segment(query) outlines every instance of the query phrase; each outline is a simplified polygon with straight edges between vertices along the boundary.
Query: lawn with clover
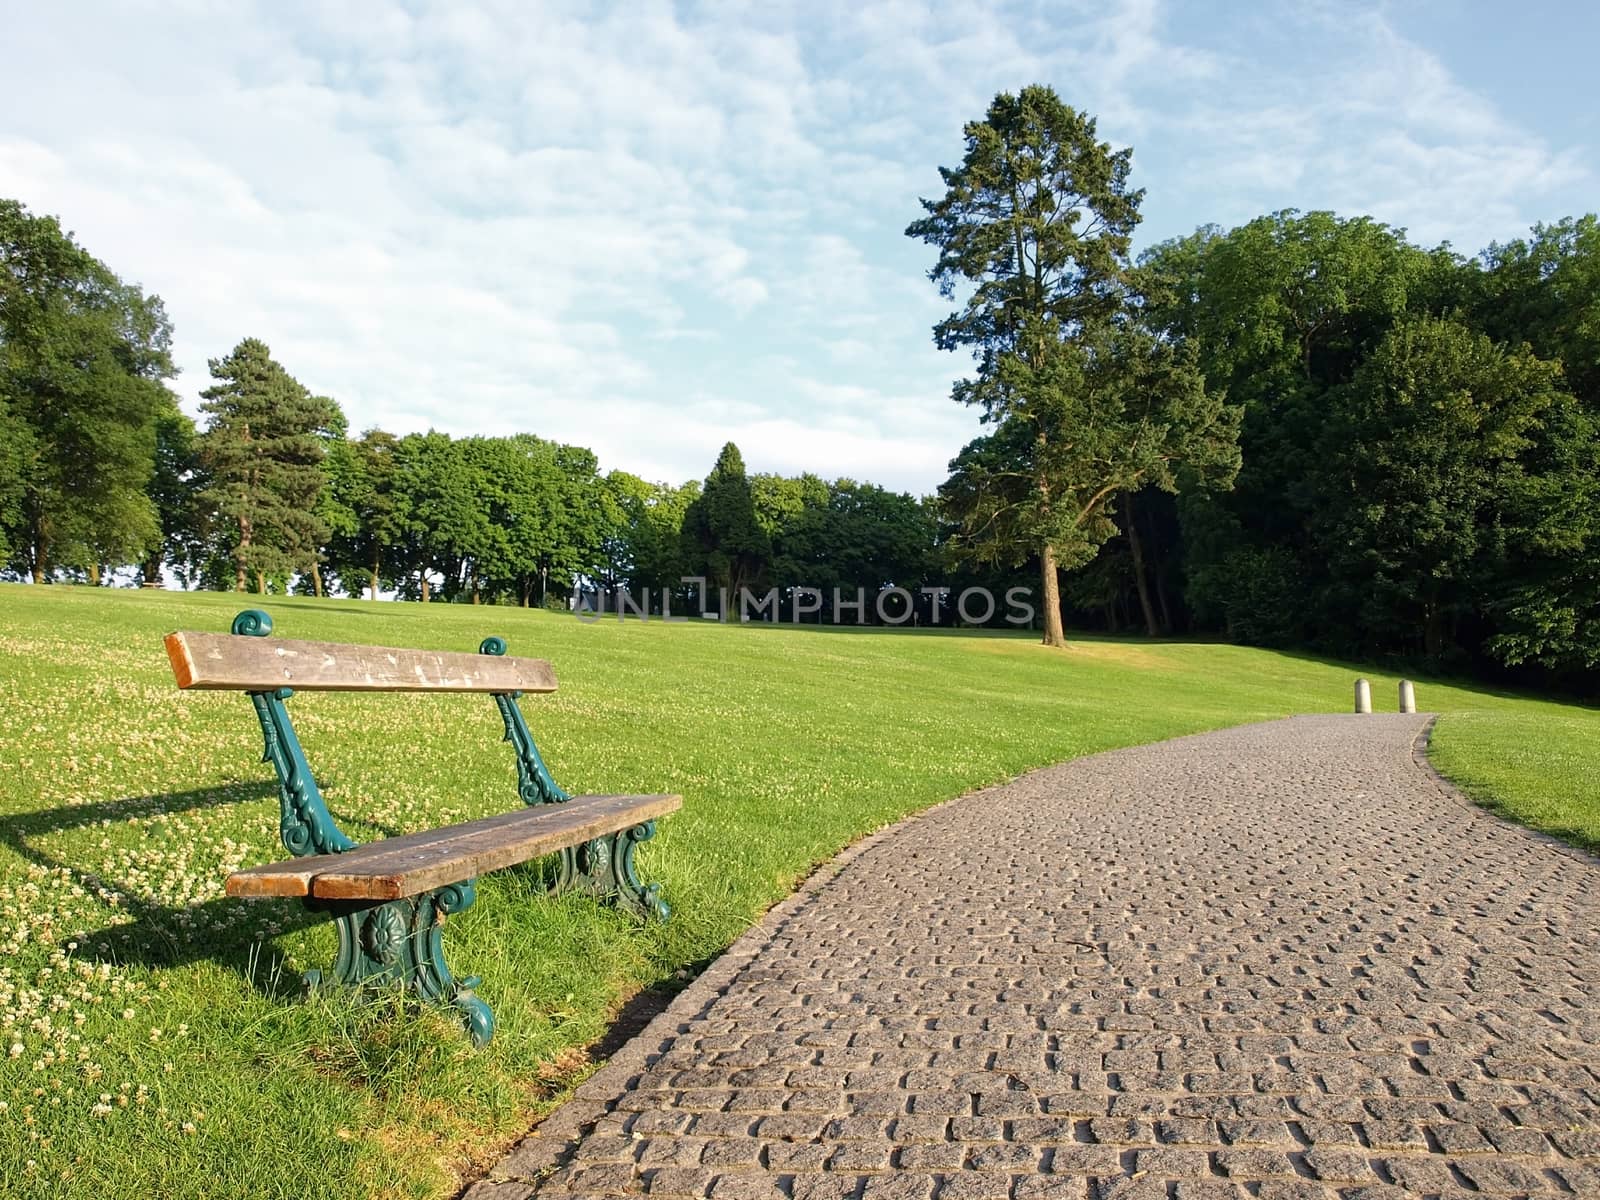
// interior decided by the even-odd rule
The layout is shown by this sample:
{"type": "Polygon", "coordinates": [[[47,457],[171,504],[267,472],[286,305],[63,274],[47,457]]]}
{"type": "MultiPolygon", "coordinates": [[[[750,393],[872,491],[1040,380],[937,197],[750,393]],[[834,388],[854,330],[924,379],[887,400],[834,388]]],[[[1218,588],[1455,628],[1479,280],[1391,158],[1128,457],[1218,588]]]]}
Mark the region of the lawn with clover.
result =
{"type": "MultiPolygon", "coordinates": [[[[477,906],[449,922],[445,953],[458,974],[478,974],[499,1023],[493,1043],[474,1052],[453,1017],[392,998],[355,1004],[343,992],[304,999],[299,975],[332,960],[333,934],[293,902],[226,900],[222,884],[230,870],[279,858],[276,789],[249,703],[239,694],[177,692],[160,641],[173,628],[226,631],[241,597],[0,585],[0,1196],[448,1197],[592,1069],[587,1053],[622,1003],[642,988],[666,988],[722,949],[813,867],[861,835],[938,801],[1071,756],[1296,712],[1346,710],[1357,671],[1371,677],[1380,708],[1392,708],[1394,678],[1356,666],[1218,644],[1083,639],[1062,654],[1025,635],[578,621],[561,614],[502,608],[269,598],[278,636],[472,651],[486,634],[505,636],[512,653],[552,659],[562,690],[522,704],[556,779],[570,791],[681,791],[686,804],[640,852],[641,875],[662,885],[675,913],[667,925],[642,926],[585,898],[545,899],[531,870],[502,871],[480,880],[477,906]]],[[[417,830],[504,810],[516,803],[512,757],[488,697],[306,694],[289,706],[338,823],[359,839],[417,830]]],[[[1600,711],[1419,680],[1420,706],[1443,713],[1431,748],[1436,766],[1500,811],[1591,847],[1600,844],[1600,711]]]]}

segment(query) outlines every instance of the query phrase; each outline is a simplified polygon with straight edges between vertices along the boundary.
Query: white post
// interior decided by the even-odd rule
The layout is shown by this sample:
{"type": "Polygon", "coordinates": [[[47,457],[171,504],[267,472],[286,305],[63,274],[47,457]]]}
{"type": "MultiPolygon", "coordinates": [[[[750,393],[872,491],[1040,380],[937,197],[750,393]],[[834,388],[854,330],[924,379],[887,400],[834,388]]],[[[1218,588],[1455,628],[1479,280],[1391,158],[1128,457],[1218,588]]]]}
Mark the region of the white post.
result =
{"type": "Polygon", "coordinates": [[[1414,688],[1411,681],[1402,679],[1399,683],[1399,712],[1404,713],[1416,713],[1416,706],[1414,688]]]}
{"type": "Polygon", "coordinates": [[[1371,695],[1369,682],[1364,678],[1358,678],[1355,684],[1355,713],[1360,714],[1370,714],[1372,710],[1371,705],[1371,695]]]}

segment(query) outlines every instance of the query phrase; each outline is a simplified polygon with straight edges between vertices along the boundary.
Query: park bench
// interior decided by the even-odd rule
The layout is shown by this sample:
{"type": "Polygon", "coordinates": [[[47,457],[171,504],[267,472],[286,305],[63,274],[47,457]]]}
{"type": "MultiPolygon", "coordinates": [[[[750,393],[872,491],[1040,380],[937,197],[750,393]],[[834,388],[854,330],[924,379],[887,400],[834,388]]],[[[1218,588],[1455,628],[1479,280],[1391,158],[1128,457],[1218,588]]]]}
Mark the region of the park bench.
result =
{"type": "MultiPolygon", "coordinates": [[[[298,897],[312,910],[328,913],[337,924],[339,947],[332,973],[339,982],[357,987],[401,983],[428,1000],[456,1006],[476,1044],[488,1041],[495,1027],[491,1009],[476,995],[477,977],[456,979],[443,961],[441,922],[473,904],[478,875],[559,853],[553,891],[583,890],[609,899],[642,917],[664,919],[669,913],[656,885],[643,886],[635,870],[635,847],[654,834],[655,819],[680,807],[677,795],[570,795],[555,785],[516,702],[523,693],[555,692],[553,668],[544,660],[506,657],[503,639],[488,637],[475,654],[269,639],[273,623],[267,613],[252,609],[236,616],[230,634],[174,632],[165,641],[177,683],[182,689],[242,691],[250,695],[280,787],[280,834],[291,859],[236,872],[227,879],[226,894],[239,898],[298,897]],[[358,845],[335,824],[302,751],[284,703],[297,691],[490,693],[515,752],[521,809],[442,828],[358,845]]],[[[305,976],[313,988],[321,982],[320,971],[305,976]]]]}

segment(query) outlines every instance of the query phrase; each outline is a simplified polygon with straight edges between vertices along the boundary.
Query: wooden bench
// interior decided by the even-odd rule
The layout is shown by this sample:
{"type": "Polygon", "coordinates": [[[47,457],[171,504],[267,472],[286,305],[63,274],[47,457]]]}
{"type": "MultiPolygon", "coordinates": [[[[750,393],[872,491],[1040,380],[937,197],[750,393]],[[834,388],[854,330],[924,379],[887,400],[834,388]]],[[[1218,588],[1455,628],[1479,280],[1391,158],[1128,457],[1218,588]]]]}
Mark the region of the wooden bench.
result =
{"type": "MultiPolygon", "coordinates": [[[[642,885],[635,869],[635,847],[654,834],[655,819],[682,806],[677,795],[570,795],[555,785],[524,720],[516,699],[524,693],[554,693],[557,684],[548,661],[506,657],[503,639],[485,638],[478,655],[273,639],[268,614],[251,609],[235,617],[231,635],[175,631],[165,642],[179,688],[242,691],[252,700],[280,786],[282,842],[293,858],[234,873],[225,884],[230,897],[300,897],[308,907],[331,914],[338,928],[339,947],[333,973],[338,982],[359,987],[401,982],[426,999],[455,1005],[478,1045],[493,1036],[493,1012],[476,994],[477,977],[456,979],[443,961],[441,922],[473,904],[477,876],[546,855],[561,855],[554,891],[580,889],[605,897],[643,917],[665,919],[669,911],[656,885],[642,885]],[[434,830],[357,845],[334,822],[301,749],[284,703],[296,690],[477,692],[492,694],[515,752],[521,809],[434,830]]],[[[312,971],[306,982],[319,985],[322,973],[312,971]]]]}

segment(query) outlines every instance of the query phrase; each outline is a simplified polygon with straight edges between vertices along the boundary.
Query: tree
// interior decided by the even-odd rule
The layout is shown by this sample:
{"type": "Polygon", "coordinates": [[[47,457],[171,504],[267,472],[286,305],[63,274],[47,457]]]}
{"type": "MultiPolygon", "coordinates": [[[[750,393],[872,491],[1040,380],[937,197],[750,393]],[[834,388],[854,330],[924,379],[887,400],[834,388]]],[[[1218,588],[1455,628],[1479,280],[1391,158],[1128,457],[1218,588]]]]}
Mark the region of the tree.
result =
{"type": "Polygon", "coordinates": [[[1473,310],[1482,326],[1493,338],[1515,344],[1526,340],[1540,357],[1563,363],[1570,388],[1591,413],[1600,414],[1600,220],[1592,214],[1534,227],[1531,238],[1493,245],[1481,256],[1487,270],[1479,280],[1479,296],[1473,310]]]}
{"type": "Polygon", "coordinates": [[[330,456],[329,487],[334,505],[348,516],[331,529],[327,559],[340,576],[345,592],[355,594],[355,579],[364,579],[371,599],[378,600],[382,577],[391,564],[393,548],[401,539],[406,516],[395,487],[399,443],[391,433],[375,428],[365,431],[359,439],[345,443],[348,449],[335,460],[330,456]]]}
{"type": "MultiPolygon", "coordinates": [[[[491,529],[482,476],[460,446],[446,434],[430,429],[427,433],[406,435],[399,443],[394,489],[406,518],[397,555],[401,574],[417,573],[416,591],[425,603],[431,599],[430,571],[442,576],[445,598],[452,598],[462,589],[464,564],[483,553],[491,529]]],[[[402,590],[410,592],[409,582],[402,590]]]]}
{"type": "Polygon", "coordinates": [[[193,419],[174,407],[161,415],[156,422],[154,465],[146,492],[154,508],[160,533],[159,541],[151,545],[143,565],[144,584],[152,586],[161,584],[163,563],[171,563],[184,583],[195,577],[208,551],[206,539],[209,514],[199,495],[203,488],[193,419]]]}
{"type": "Polygon", "coordinates": [[[703,573],[712,584],[726,589],[730,604],[736,604],[741,588],[755,586],[770,555],[771,544],[758,519],[751,485],[738,447],[731,442],[724,445],[698,496],[686,509],[682,529],[682,543],[687,566],[693,571],[703,573]]]}
{"type": "Polygon", "coordinates": [[[475,603],[485,582],[495,591],[512,589],[525,607],[529,604],[534,582],[558,551],[564,484],[557,461],[556,445],[525,433],[508,438],[465,438],[459,445],[480,478],[488,525],[470,571],[475,603]]]}
{"type": "Polygon", "coordinates": [[[687,565],[683,529],[687,512],[699,497],[701,485],[697,480],[674,486],[663,483],[645,483],[618,471],[607,478],[616,480],[612,487],[622,525],[617,535],[624,544],[614,552],[613,562],[625,566],[629,584],[653,597],[665,592],[678,592],[683,576],[691,573],[687,565]]]}
{"type": "Polygon", "coordinates": [[[343,417],[332,399],[314,396],[273,359],[265,342],[247,337],[228,356],[207,363],[215,383],[203,392],[201,410],[211,418],[200,440],[201,455],[210,480],[205,497],[221,517],[236,527],[235,588],[243,592],[249,577],[254,575],[258,591],[265,591],[267,576],[313,569],[328,534],[319,512],[326,481],[322,468],[328,440],[343,428],[343,417]]]}
{"type": "Polygon", "coordinates": [[[961,551],[981,561],[1015,563],[1037,554],[1043,587],[1044,643],[1063,646],[1058,570],[1086,564],[1116,529],[1111,517],[1115,496],[1149,482],[1173,490],[1181,462],[1225,485],[1236,468],[1236,412],[1207,391],[1191,355],[1141,328],[1127,258],[1142,194],[1127,185],[1132,153],[1096,140],[1094,120],[1062,103],[1051,88],[1036,85],[995,97],[984,120],[965,126],[966,152],[960,168],[940,168],[946,190],[906,232],[940,250],[930,276],[947,298],[970,286],[964,306],[934,327],[935,343],[943,350],[970,349],[977,363],[976,374],[953,385],[953,399],[982,408],[982,419],[996,431],[968,447],[952,464],[952,480],[940,493],[958,523],[961,551]]]}
{"type": "Polygon", "coordinates": [[[1449,293],[1446,277],[1460,262],[1446,252],[1432,255],[1408,244],[1400,232],[1367,218],[1342,219],[1329,212],[1299,213],[1289,210],[1261,217],[1225,234],[1209,227],[1152,249],[1140,260],[1146,322],[1193,352],[1211,389],[1222,390],[1244,410],[1238,437],[1242,465],[1233,489],[1189,496],[1181,507],[1188,573],[1187,600],[1205,619],[1224,622],[1235,637],[1286,645],[1315,635],[1331,650],[1355,652],[1347,615],[1334,594],[1327,556],[1312,528],[1322,514],[1348,500],[1319,490],[1330,391],[1347,382],[1393,325],[1421,302],[1449,293]]]}
{"type": "Polygon", "coordinates": [[[0,563],[10,562],[18,547],[12,541],[23,529],[24,504],[27,492],[25,471],[33,456],[31,430],[25,423],[11,415],[4,396],[0,394],[0,563]]]}
{"type": "Polygon", "coordinates": [[[176,406],[163,381],[175,374],[169,351],[171,330],[160,299],[122,281],[64,232],[54,218],[33,216],[17,201],[0,199],[0,400],[9,430],[7,451],[11,501],[0,508],[11,568],[45,583],[58,567],[80,570],[97,579],[101,565],[141,561],[160,536],[146,489],[154,459],[157,421],[176,406]]]}
{"type": "Polygon", "coordinates": [[[1597,531],[1594,430],[1564,388],[1559,367],[1539,359],[1526,349],[1509,350],[1451,320],[1421,317],[1397,323],[1347,385],[1330,396],[1333,412],[1321,442],[1322,494],[1350,496],[1352,502],[1329,508],[1318,536],[1346,602],[1370,634],[1393,640],[1394,630],[1410,630],[1416,647],[1435,660],[1459,643],[1462,622],[1485,617],[1488,600],[1509,574],[1526,607],[1533,559],[1578,562],[1597,531]]]}

